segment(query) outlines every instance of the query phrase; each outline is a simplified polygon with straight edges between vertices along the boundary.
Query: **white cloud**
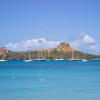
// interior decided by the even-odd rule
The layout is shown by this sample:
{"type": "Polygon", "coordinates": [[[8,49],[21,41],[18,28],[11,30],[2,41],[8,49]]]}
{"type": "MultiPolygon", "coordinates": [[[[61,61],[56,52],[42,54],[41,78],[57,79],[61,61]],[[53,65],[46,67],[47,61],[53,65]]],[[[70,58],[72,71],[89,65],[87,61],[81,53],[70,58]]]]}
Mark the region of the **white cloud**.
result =
{"type": "Polygon", "coordinates": [[[52,48],[57,46],[60,42],[58,41],[51,41],[47,40],[44,38],[40,38],[36,39],[32,39],[24,41],[23,41],[16,43],[12,43],[12,42],[5,45],[6,48],[10,50],[17,51],[25,51],[29,49],[32,50],[43,48],[52,48]]]}
{"type": "MultiPolygon", "coordinates": [[[[16,43],[12,43],[12,42],[5,45],[6,48],[13,51],[25,51],[29,49],[32,50],[46,48],[53,48],[57,46],[60,42],[61,41],[53,41],[47,40],[44,38],[39,38],[37,39],[32,39],[24,41],[23,41],[16,43]]],[[[70,45],[77,50],[89,53],[96,54],[100,54],[100,44],[98,44],[98,43],[93,37],[88,34],[84,33],[81,33],[78,37],[78,38],[73,41],[70,42],[70,45]]]]}
{"type": "Polygon", "coordinates": [[[98,52],[98,50],[100,54],[100,45],[100,44],[93,44],[92,46],[91,44],[91,49],[95,51],[96,52],[98,52]]]}
{"type": "Polygon", "coordinates": [[[95,39],[91,36],[85,33],[81,33],[78,38],[77,40],[80,40],[86,44],[90,44],[95,43],[95,39]]]}
{"type": "Polygon", "coordinates": [[[78,49],[82,49],[81,48],[83,44],[87,45],[95,43],[95,42],[94,38],[93,38],[87,34],[86,33],[82,33],[80,34],[79,34],[78,38],[71,42],[72,47],[74,47],[78,49]]]}
{"type": "Polygon", "coordinates": [[[81,33],[76,40],[75,40],[71,42],[71,46],[79,50],[84,52],[96,54],[100,54],[100,44],[98,44],[98,42],[91,36],[85,33],[81,33]]]}

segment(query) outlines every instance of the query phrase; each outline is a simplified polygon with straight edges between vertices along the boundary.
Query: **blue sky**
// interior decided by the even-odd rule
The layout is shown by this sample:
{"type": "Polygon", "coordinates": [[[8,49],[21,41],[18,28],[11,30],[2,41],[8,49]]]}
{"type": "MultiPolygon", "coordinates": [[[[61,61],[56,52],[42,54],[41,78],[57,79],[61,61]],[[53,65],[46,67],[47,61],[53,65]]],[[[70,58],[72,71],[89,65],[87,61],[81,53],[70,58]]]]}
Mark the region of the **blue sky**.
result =
{"type": "Polygon", "coordinates": [[[99,43],[100,43],[100,38],[99,40],[100,34],[100,26],[99,28],[100,22],[100,0],[0,0],[0,44],[2,45],[6,44],[10,42],[18,42],[24,40],[35,38],[45,38],[49,40],[61,41],[62,40],[67,40],[71,41],[77,38],[79,34],[83,32],[86,33],[91,36],[99,43]]]}

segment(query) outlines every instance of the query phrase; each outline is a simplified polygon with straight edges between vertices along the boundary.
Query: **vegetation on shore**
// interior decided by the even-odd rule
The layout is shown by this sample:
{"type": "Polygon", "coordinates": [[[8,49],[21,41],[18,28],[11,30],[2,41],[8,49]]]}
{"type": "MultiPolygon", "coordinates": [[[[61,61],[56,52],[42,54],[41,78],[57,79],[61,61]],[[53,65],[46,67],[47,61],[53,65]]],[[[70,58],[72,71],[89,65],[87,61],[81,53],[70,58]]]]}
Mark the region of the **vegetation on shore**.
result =
{"type": "Polygon", "coordinates": [[[61,42],[63,43],[61,43],[55,48],[46,49],[32,50],[20,52],[16,52],[8,50],[5,48],[1,48],[0,51],[0,59],[23,59],[21,60],[28,59],[29,57],[29,52],[30,54],[30,58],[33,59],[71,59],[72,57],[72,52],[73,54],[73,58],[76,59],[100,59],[100,56],[98,55],[94,55],[85,53],[78,51],[71,47],[70,47],[69,43],[61,42]]]}

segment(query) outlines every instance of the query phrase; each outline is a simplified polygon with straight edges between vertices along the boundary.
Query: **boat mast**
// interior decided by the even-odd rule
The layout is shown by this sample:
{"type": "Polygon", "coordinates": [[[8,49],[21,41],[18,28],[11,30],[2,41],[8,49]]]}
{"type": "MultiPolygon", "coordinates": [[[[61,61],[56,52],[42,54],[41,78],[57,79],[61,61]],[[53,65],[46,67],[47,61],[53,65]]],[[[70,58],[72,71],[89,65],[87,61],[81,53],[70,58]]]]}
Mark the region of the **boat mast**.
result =
{"type": "Polygon", "coordinates": [[[30,50],[29,53],[29,59],[31,59],[30,54],[30,50]]]}
{"type": "Polygon", "coordinates": [[[28,55],[29,59],[28,57],[29,61],[31,59],[30,50],[28,50],[28,55]]]}
{"type": "Polygon", "coordinates": [[[74,51],[72,49],[72,58],[71,58],[73,61],[74,57],[74,51]]]}

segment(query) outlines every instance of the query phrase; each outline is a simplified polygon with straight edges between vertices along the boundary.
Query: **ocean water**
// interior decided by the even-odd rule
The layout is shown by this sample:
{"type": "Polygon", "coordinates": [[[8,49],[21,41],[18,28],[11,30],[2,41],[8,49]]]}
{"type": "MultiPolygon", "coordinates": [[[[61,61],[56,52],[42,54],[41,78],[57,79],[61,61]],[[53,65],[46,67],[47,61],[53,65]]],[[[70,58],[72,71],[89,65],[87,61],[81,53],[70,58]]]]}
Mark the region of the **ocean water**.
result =
{"type": "Polygon", "coordinates": [[[78,61],[74,62],[66,61],[55,61],[50,60],[46,61],[36,61],[25,63],[27,62],[19,61],[14,61],[0,62],[0,100],[100,100],[100,62],[99,60],[84,62],[78,61]]]}

